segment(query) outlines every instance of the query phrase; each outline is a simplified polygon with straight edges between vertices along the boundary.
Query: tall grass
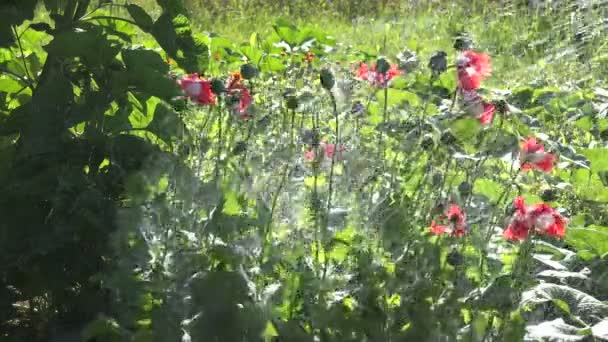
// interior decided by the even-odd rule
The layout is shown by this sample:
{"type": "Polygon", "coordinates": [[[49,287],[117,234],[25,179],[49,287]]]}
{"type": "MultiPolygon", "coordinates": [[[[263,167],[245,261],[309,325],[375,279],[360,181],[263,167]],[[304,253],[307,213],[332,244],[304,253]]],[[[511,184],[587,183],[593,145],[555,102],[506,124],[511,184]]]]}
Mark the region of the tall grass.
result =
{"type": "MultiPolygon", "coordinates": [[[[453,37],[457,32],[466,31],[472,35],[477,48],[493,55],[495,74],[501,77],[496,83],[505,86],[541,79],[548,83],[562,83],[572,81],[593,81],[606,77],[606,68],[602,66],[608,55],[608,45],[602,42],[607,38],[604,20],[608,13],[607,6],[590,6],[583,8],[569,1],[563,1],[560,6],[552,8],[540,5],[530,6],[530,1],[490,1],[486,0],[460,1],[336,0],[272,0],[183,0],[194,27],[203,32],[214,32],[237,42],[246,41],[252,32],[257,32],[261,37],[272,32],[271,23],[278,17],[287,18],[300,26],[310,26],[322,29],[345,45],[373,53],[383,40],[386,22],[391,24],[391,30],[387,40],[386,52],[391,56],[406,48],[416,51],[423,61],[436,50],[452,51],[453,37]]],[[[131,0],[149,9],[155,8],[155,0],[131,0]]]]}

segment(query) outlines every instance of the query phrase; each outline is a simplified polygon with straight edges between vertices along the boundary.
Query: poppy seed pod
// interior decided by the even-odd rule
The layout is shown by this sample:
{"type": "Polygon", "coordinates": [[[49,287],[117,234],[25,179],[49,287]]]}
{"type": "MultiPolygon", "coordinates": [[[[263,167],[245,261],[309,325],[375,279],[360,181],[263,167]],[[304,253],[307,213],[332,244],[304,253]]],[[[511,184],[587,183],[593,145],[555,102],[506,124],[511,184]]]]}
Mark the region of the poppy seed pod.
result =
{"type": "Polygon", "coordinates": [[[443,51],[436,51],[431,57],[429,61],[428,67],[432,70],[433,74],[437,75],[447,71],[447,54],[443,51]]]}
{"type": "Polygon", "coordinates": [[[550,202],[556,200],[558,194],[556,190],[554,189],[546,189],[541,192],[541,196],[540,196],[543,201],[550,202]]]}
{"type": "Polygon", "coordinates": [[[384,74],[388,72],[391,66],[385,58],[379,58],[376,62],[376,72],[381,73],[379,74],[384,74]]]}
{"type": "Polygon", "coordinates": [[[333,75],[329,69],[325,68],[323,69],[322,69],[320,73],[320,77],[321,85],[327,90],[331,90],[335,84],[335,80],[333,75]]]}
{"type": "Polygon", "coordinates": [[[455,37],[454,43],[453,47],[457,50],[461,51],[466,50],[472,49],[473,47],[473,43],[472,38],[468,37],[466,33],[461,33],[455,37]]]}
{"type": "Polygon", "coordinates": [[[450,145],[456,142],[456,137],[448,130],[442,133],[440,140],[441,142],[442,143],[446,145],[450,145]]]}
{"type": "Polygon", "coordinates": [[[457,250],[453,249],[446,257],[446,262],[452,266],[458,266],[463,264],[464,260],[464,259],[463,255],[459,252],[457,250]]]}
{"type": "Polygon", "coordinates": [[[224,84],[221,80],[217,79],[215,79],[211,81],[211,87],[212,91],[216,94],[220,94],[224,92],[225,92],[225,88],[224,84]]]}
{"type": "Polygon", "coordinates": [[[458,187],[458,190],[461,195],[466,197],[467,196],[471,194],[472,188],[471,184],[465,181],[466,182],[462,182],[458,187]]]}
{"type": "Polygon", "coordinates": [[[420,144],[423,149],[429,151],[433,149],[435,145],[434,139],[433,139],[432,135],[428,134],[426,134],[422,139],[420,144]]]}
{"type": "Polygon", "coordinates": [[[253,64],[249,63],[245,64],[243,64],[240,69],[240,73],[243,77],[245,79],[251,79],[257,76],[259,71],[258,70],[253,64]]]}
{"type": "Polygon", "coordinates": [[[297,108],[299,104],[298,99],[296,96],[291,95],[287,97],[287,99],[286,104],[288,109],[294,110],[297,109],[297,108]]]}

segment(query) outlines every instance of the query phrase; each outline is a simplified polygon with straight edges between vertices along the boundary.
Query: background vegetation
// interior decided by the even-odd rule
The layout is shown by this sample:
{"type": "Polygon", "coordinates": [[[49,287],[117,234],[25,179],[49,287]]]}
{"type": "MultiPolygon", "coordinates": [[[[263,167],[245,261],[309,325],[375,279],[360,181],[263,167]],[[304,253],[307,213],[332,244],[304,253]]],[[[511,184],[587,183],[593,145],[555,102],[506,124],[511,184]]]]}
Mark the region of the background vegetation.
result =
{"type": "Polygon", "coordinates": [[[608,130],[606,7],[599,1],[561,2],[552,8],[520,2],[278,1],[179,1],[11,0],[0,5],[0,339],[10,341],[428,341],[608,340],[608,163],[605,158],[608,130]],[[479,93],[500,107],[489,126],[465,114],[462,103],[452,104],[457,82],[454,69],[435,74],[426,65],[436,51],[446,52],[449,65],[456,61],[454,42],[466,32],[477,50],[491,54],[493,71],[479,93]],[[564,240],[536,235],[523,242],[508,242],[501,236],[514,214],[513,199],[522,194],[528,204],[545,202],[569,220],[564,240]],[[233,111],[232,94],[219,95],[216,105],[199,105],[185,98],[174,80],[194,71],[224,85],[239,69],[254,100],[245,117],[233,111]],[[550,173],[519,170],[518,153],[521,141],[533,135],[560,159],[550,173]],[[362,61],[373,63],[383,56],[402,70],[387,88],[356,79],[354,69],[362,61]],[[454,202],[466,212],[467,236],[431,235],[428,228],[454,202]],[[326,153],[327,144],[338,146],[333,156],[326,153]]]}

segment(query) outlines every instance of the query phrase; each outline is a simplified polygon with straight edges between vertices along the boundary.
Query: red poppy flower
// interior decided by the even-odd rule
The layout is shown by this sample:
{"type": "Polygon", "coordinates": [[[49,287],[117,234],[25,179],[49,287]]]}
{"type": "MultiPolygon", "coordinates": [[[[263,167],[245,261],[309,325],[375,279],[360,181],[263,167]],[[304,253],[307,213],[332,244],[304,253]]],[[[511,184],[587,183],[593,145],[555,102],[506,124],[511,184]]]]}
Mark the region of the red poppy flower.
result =
{"type": "Polygon", "coordinates": [[[465,223],[465,217],[461,210],[459,206],[452,204],[449,209],[446,215],[449,221],[456,224],[461,225],[465,223]]]}
{"type": "Polygon", "coordinates": [[[356,77],[363,80],[366,80],[375,86],[383,86],[395,77],[401,74],[401,72],[397,66],[398,65],[390,65],[389,69],[386,73],[386,78],[383,73],[376,72],[376,65],[372,64],[371,69],[365,62],[361,62],[356,70],[356,77]]]}
{"type": "Polygon", "coordinates": [[[533,206],[529,212],[529,214],[533,221],[534,225],[534,231],[538,234],[551,236],[561,238],[565,237],[565,226],[568,221],[554,209],[544,203],[540,203],[533,206]]]}
{"type": "Polygon", "coordinates": [[[203,79],[203,78],[198,76],[195,72],[194,74],[186,75],[177,81],[179,86],[185,93],[191,99],[199,104],[204,105],[212,105],[216,103],[216,97],[211,88],[211,82],[203,79]]]}
{"type": "Polygon", "coordinates": [[[232,93],[239,92],[239,101],[232,106],[233,113],[237,114],[244,119],[248,119],[250,116],[248,112],[249,107],[253,102],[253,98],[248,89],[244,87],[238,90],[233,90],[232,93]]]}
{"type": "Polygon", "coordinates": [[[483,112],[478,117],[479,121],[483,124],[488,124],[492,121],[495,110],[496,109],[494,104],[487,102],[483,102],[483,112]]]}
{"type": "Polygon", "coordinates": [[[449,225],[437,225],[434,220],[431,223],[430,232],[436,235],[445,234],[443,233],[449,234],[453,237],[459,237],[463,236],[468,233],[466,225],[466,219],[464,214],[459,206],[452,204],[446,213],[446,217],[449,225]]]}
{"type": "Polygon", "coordinates": [[[490,102],[484,100],[473,90],[469,91],[461,89],[465,110],[471,115],[476,117],[480,122],[480,123],[485,125],[490,124],[493,118],[496,108],[494,104],[490,102]]]}
{"type": "Polygon", "coordinates": [[[451,232],[451,228],[449,226],[443,225],[437,225],[434,220],[432,220],[430,229],[433,234],[438,235],[451,232]]]}
{"type": "Polygon", "coordinates": [[[503,235],[506,239],[513,240],[525,240],[529,234],[530,228],[530,223],[527,216],[528,208],[524,203],[524,197],[519,196],[515,198],[514,202],[515,212],[508,227],[504,230],[503,235]]]}
{"type": "Polygon", "coordinates": [[[459,57],[457,61],[457,72],[459,87],[465,90],[475,90],[479,88],[483,79],[490,75],[491,71],[490,58],[487,54],[479,53],[469,50],[465,50],[459,57]]]}
{"type": "Polygon", "coordinates": [[[520,162],[522,170],[537,169],[545,172],[549,172],[553,169],[553,164],[556,159],[556,157],[550,153],[544,151],[544,146],[537,142],[536,138],[530,137],[522,145],[519,155],[520,162]]]}
{"type": "Polygon", "coordinates": [[[503,233],[504,238],[511,240],[526,240],[529,234],[533,234],[546,235],[561,238],[565,237],[565,227],[567,220],[554,209],[544,203],[536,204],[529,206],[524,205],[524,197],[517,197],[515,200],[515,212],[510,223],[503,233]]]}
{"type": "Polygon", "coordinates": [[[227,91],[230,96],[235,100],[232,106],[232,110],[234,114],[239,116],[244,119],[248,119],[250,115],[249,115],[248,111],[249,107],[253,102],[253,98],[249,90],[243,85],[242,80],[242,75],[238,72],[233,72],[230,77],[228,83],[227,91]]]}
{"type": "MultiPolygon", "coordinates": [[[[333,157],[335,153],[336,155],[335,159],[338,160],[342,158],[342,152],[346,150],[345,145],[340,145],[336,154],[336,148],[335,144],[332,144],[325,141],[322,141],[319,146],[319,150],[326,159],[331,160],[333,157]]],[[[314,148],[311,148],[304,153],[304,158],[310,161],[314,161],[316,158],[316,152],[314,148]]]]}
{"type": "Polygon", "coordinates": [[[316,156],[315,152],[313,148],[311,148],[304,153],[304,158],[311,162],[315,160],[315,156],[316,156]]]}

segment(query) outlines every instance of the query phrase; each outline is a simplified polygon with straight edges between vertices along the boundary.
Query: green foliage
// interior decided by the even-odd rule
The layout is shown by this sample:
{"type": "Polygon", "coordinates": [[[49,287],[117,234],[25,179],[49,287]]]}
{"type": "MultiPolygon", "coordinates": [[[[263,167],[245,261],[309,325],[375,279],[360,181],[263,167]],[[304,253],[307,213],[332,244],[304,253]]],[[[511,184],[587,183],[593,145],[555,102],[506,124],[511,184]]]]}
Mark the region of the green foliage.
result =
{"type": "MultiPolygon", "coordinates": [[[[457,83],[452,68],[437,76],[417,61],[451,48],[450,33],[460,32],[461,12],[442,12],[442,26],[423,25],[429,41],[401,33],[384,23],[370,23],[342,44],[315,25],[301,25],[293,20],[277,19],[264,31],[243,33],[245,42],[213,32],[197,33],[197,18],[186,9],[195,5],[176,0],[127,3],[82,0],[48,1],[11,1],[0,7],[0,218],[0,339],[10,341],[34,340],[139,341],[357,341],[579,339],[605,338],[608,294],[608,186],[604,136],[607,93],[603,82],[558,83],[547,68],[536,81],[503,71],[512,56],[541,69],[541,64],[516,54],[515,43],[531,44],[550,29],[544,16],[537,17],[538,32],[525,31],[521,39],[505,29],[519,23],[506,14],[486,23],[491,36],[481,40],[480,50],[491,49],[495,70],[481,96],[507,108],[485,126],[451,98],[457,83]],[[564,241],[539,234],[520,244],[503,240],[502,231],[513,221],[513,197],[524,194],[527,206],[544,201],[570,219],[564,241]],[[381,58],[402,61],[402,74],[384,86],[356,79],[349,65],[381,58]],[[517,151],[522,140],[533,135],[558,158],[555,171],[521,170],[517,151]],[[184,98],[175,79],[194,72],[213,82],[217,101],[205,106],[184,98]],[[430,223],[454,226],[453,218],[444,217],[451,204],[458,204],[465,213],[466,236],[431,234],[430,223]],[[244,113],[238,112],[246,93],[253,102],[244,113]],[[510,92],[490,88],[495,85],[512,88],[510,92]]],[[[351,14],[378,3],[341,1],[318,4],[334,10],[357,2],[351,14]]],[[[468,27],[482,26],[485,15],[466,15],[468,27]]],[[[537,51],[528,46],[521,55],[537,51]]]]}

